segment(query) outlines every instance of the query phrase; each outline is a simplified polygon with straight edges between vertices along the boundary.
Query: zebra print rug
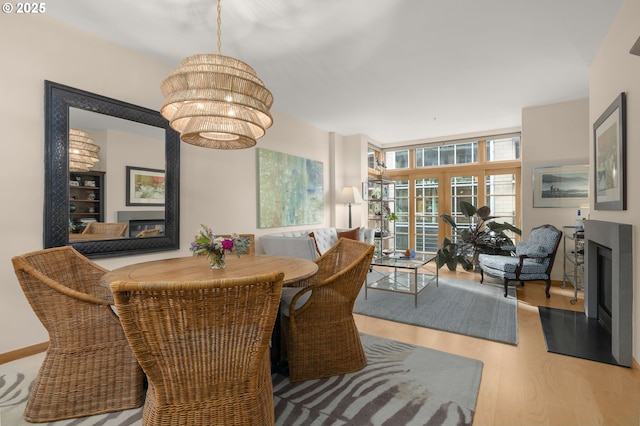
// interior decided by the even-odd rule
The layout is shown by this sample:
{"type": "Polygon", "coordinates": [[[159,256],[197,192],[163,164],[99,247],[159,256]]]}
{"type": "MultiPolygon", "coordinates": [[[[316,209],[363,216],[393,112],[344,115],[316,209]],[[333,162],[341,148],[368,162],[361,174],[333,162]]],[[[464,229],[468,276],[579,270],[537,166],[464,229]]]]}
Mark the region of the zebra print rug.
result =
{"type": "MultiPolygon", "coordinates": [[[[361,371],[341,376],[292,384],[285,376],[274,374],[273,379],[276,425],[432,425],[468,425],[472,424],[483,366],[481,361],[363,334],[362,340],[368,360],[367,366],[361,371]]],[[[0,425],[29,425],[21,416],[28,397],[29,387],[36,375],[45,354],[39,354],[0,366],[0,425]]],[[[48,425],[101,425],[110,426],[141,425],[142,408],[83,418],[55,422],[48,425]]]]}

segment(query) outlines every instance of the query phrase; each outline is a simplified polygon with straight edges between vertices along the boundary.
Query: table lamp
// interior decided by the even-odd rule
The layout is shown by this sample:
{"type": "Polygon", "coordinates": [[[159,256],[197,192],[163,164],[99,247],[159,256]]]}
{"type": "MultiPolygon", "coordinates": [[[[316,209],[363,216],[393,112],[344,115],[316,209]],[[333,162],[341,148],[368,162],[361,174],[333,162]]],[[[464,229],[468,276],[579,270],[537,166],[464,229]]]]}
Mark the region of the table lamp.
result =
{"type": "Polygon", "coordinates": [[[348,227],[352,229],[352,217],[351,208],[352,204],[359,204],[363,201],[357,187],[353,186],[345,186],[337,200],[338,203],[344,204],[348,204],[349,210],[349,216],[348,227]]]}

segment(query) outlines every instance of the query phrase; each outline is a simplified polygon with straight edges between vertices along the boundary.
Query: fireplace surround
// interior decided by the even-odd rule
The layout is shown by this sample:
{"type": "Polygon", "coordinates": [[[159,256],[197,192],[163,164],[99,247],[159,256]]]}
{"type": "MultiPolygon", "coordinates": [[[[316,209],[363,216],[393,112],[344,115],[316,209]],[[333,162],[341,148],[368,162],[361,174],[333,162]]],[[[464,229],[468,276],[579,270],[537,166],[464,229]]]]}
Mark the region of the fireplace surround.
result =
{"type": "Polygon", "coordinates": [[[598,319],[599,311],[599,276],[610,275],[611,283],[611,292],[607,297],[611,312],[610,322],[612,355],[620,365],[630,367],[632,356],[632,320],[633,282],[632,225],[594,220],[587,220],[584,227],[585,247],[585,313],[588,318],[598,319]],[[602,248],[609,249],[610,259],[609,271],[604,272],[597,269],[603,265],[601,257],[602,248]]]}

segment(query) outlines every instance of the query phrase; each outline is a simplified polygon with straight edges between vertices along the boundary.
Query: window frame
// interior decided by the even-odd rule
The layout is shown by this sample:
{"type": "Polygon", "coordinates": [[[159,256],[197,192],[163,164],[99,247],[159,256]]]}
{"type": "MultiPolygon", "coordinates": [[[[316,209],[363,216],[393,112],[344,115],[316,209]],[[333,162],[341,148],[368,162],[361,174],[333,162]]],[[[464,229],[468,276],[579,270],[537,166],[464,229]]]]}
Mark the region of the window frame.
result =
{"type": "MultiPolygon", "coordinates": [[[[486,151],[486,141],[500,139],[508,137],[521,136],[517,133],[501,136],[495,136],[484,138],[477,138],[478,148],[478,158],[476,163],[468,163],[456,165],[447,165],[416,167],[416,149],[428,147],[424,145],[420,146],[396,148],[381,151],[383,152],[409,149],[409,169],[386,169],[385,178],[392,180],[407,180],[409,191],[409,235],[408,240],[411,245],[410,249],[415,249],[416,240],[415,185],[416,179],[433,178],[438,178],[439,215],[444,213],[451,214],[451,188],[450,181],[452,176],[463,176],[472,175],[477,176],[478,181],[477,198],[483,206],[486,201],[486,191],[485,184],[487,175],[512,173],[515,177],[516,181],[515,187],[516,191],[514,203],[516,207],[515,222],[514,226],[521,228],[521,182],[521,158],[514,160],[504,160],[487,162],[485,157],[486,151]]],[[[438,223],[438,238],[440,242],[445,237],[452,237],[452,228],[441,220],[438,223]]],[[[451,141],[451,143],[462,143],[471,141],[451,141]]]]}

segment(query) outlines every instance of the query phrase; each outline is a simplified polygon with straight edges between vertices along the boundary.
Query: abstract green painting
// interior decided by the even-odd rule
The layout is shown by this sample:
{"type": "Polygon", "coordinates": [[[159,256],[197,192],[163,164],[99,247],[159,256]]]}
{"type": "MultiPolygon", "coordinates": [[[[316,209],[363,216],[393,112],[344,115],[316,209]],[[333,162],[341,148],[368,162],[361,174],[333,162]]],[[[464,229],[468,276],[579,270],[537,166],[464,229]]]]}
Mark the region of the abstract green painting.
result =
{"type": "Polygon", "coordinates": [[[258,186],[258,228],[268,228],[322,223],[324,207],[324,185],[323,166],[322,162],[264,149],[257,148],[258,186]]]}

